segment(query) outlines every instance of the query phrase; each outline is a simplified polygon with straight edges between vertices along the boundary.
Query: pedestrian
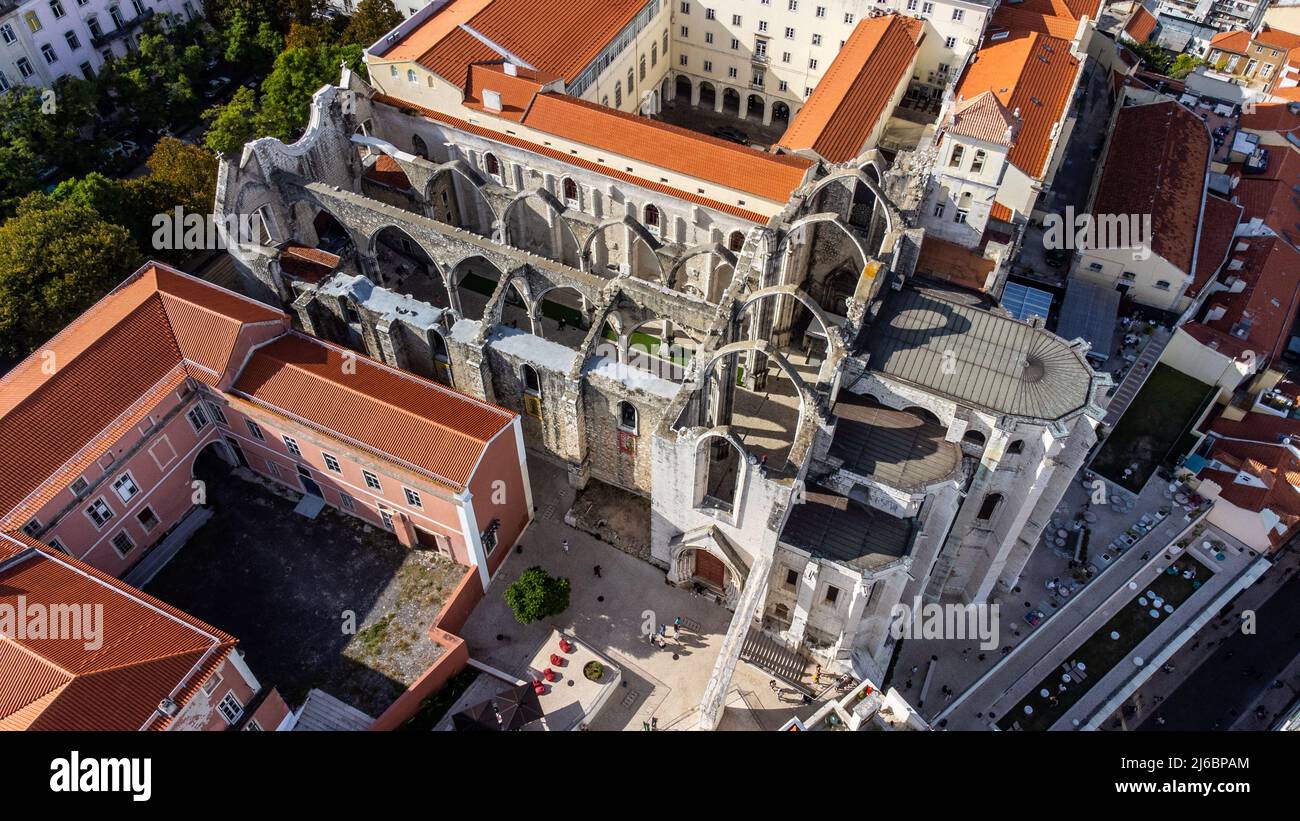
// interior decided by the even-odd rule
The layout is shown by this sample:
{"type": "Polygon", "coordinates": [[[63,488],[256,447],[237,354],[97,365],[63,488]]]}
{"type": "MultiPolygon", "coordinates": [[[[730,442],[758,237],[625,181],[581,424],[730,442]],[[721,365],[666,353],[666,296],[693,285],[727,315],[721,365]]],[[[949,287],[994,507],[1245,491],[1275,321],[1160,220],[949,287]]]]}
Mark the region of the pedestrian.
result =
{"type": "Polygon", "coordinates": [[[778,692],[778,685],[776,679],[771,679],[769,682],[769,688],[774,692],[778,692]]]}
{"type": "Polygon", "coordinates": [[[651,727],[652,731],[657,729],[657,717],[652,717],[650,721],[651,721],[651,727]]]}
{"type": "Polygon", "coordinates": [[[562,543],[562,547],[566,555],[570,550],[570,546],[568,541],[564,540],[562,543]]]}
{"type": "Polygon", "coordinates": [[[683,619],[679,616],[674,619],[674,624],[675,628],[680,629],[683,623],[683,619]]]}
{"type": "Polygon", "coordinates": [[[593,569],[594,570],[594,574],[596,578],[602,578],[601,571],[601,565],[595,565],[593,569]]]}
{"type": "Polygon", "coordinates": [[[649,722],[645,721],[643,721],[643,731],[650,731],[651,729],[649,722]]]}

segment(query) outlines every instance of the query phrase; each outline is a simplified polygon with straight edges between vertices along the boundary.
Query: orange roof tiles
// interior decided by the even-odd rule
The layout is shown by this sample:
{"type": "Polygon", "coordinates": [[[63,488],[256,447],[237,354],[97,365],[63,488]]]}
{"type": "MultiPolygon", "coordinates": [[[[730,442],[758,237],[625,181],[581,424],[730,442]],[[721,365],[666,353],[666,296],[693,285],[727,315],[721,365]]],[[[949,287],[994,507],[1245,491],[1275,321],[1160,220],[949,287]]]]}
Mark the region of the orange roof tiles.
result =
{"type": "Polygon", "coordinates": [[[0,730],[117,730],[164,729],[173,719],[156,712],[165,697],[183,706],[235,647],[236,639],[95,569],[18,533],[0,535],[0,555],[6,560],[0,570],[0,604],[16,608],[20,595],[28,605],[86,605],[102,608],[102,635],[99,642],[0,633],[0,730]]]}
{"type": "Polygon", "coordinates": [[[1244,209],[1243,220],[1259,219],[1266,225],[1293,245],[1300,244],[1300,199],[1294,189],[1300,177],[1300,152],[1288,147],[1272,149],[1268,167],[1263,174],[1242,175],[1233,191],[1233,201],[1239,203],[1244,209]]]}
{"type": "Polygon", "coordinates": [[[985,91],[972,98],[961,101],[954,105],[949,123],[944,128],[946,132],[983,140],[1009,147],[1014,142],[1019,123],[991,91],[985,91]]]}
{"type": "Polygon", "coordinates": [[[1300,129],[1300,116],[1290,110],[1290,103],[1280,102],[1276,103],[1259,103],[1247,112],[1243,112],[1238,122],[1240,128],[1252,131],[1294,132],[1300,129]]]}
{"type": "Polygon", "coordinates": [[[440,483],[459,490],[467,484],[488,442],[512,424],[515,414],[435,383],[295,332],[257,349],[236,381],[232,391],[268,408],[334,436],[339,436],[428,475],[440,483]]]}
{"type": "Polygon", "coordinates": [[[1249,246],[1245,252],[1230,251],[1230,259],[1242,258],[1243,266],[1232,274],[1243,281],[1245,287],[1239,292],[1216,292],[1208,298],[1207,305],[1224,307],[1225,314],[1218,319],[1186,324],[1199,324],[1245,344],[1245,349],[1254,351],[1261,359],[1278,357],[1285,348],[1300,299],[1300,253],[1276,237],[1237,238],[1249,246]]]}
{"type": "MultiPolygon", "coordinates": [[[[341,260],[339,256],[323,250],[290,243],[283,249],[279,258],[282,271],[292,277],[312,283],[319,282],[337,269],[341,260]]],[[[382,156],[395,166],[396,162],[384,155],[382,156]]]]}
{"type": "Polygon", "coordinates": [[[780,140],[780,145],[791,150],[811,149],[833,163],[847,162],[857,156],[881,119],[891,113],[886,109],[897,89],[909,76],[924,35],[924,21],[893,14],[861,20],[806,103],[780,140]]]}
{"type": "Polygon", "coordinates": [[[1040,178],[1045,171],[1052,147],[1054,127],[1064,118],[1080,62],[1071,54],[1069,41],[1035,32],[1011,32],[1006,38],[988,41],[976,54],[957,87],[958,99],[972,99],[989,90],[1022,122],[1015,146],[1008,153],[1008,160],[1033,178],[1040,178]]]}
{"type": "MultiPolygon", "coordinates": [[[[1287,540],[1300,520],[1300,462],[1289,448],[1273,443],[1219,438],[1208,456],[1228,469],[1222,470],[1212,465],[1202,469],[1200,475],[1213,481],[1221,486],[1220,498],[1240,508],[1257,512],[1268,510],[1275,514],[1284,526],[1282,534],[1270,529],[1267,537],[1276,546],[1287,540]],[[1241,471],[1259,480],[1263,487],[1234,480],[1241,471]]],[[[1248,414],[1250,418],[1261,414],[1248,414]]]]}
{"type": "Polygon", "coordinates": [[[517,74],[512,76],[502,71],[502,63],[474,64],[469,67],[469,78],[465,88],[464,103],[466,107],[490,112],[499,116],[519,122],[536,94],[541,91],[546,81],[540,78],[537,73],[527,69],[517,69],[517,74]],[[488,109],[484,104],[484,91],[493,91],[499,95],[501,106],[500,110],[488,109]]]}
{"type": "Polygon", "coordinates": [[[1001,30],[1041,33],[1066,40],[1071,40],[1077,32],[1078,21],[1071,18],[1038,14],[1016,6],[1001,5],[994,13],[987,32],[990,36],[1001,30]]]}
{"type": "Polygon", "coordinates": [[[372,181],[388,187],[400,190],[406,190],[411,188],[410,180],[398,162],[393,158],[385,154],[380,154],[372,165],[365,170],[365,177],[372,181]]]}
{"type": "Polygon", "coordinates": [[[622,112],[565,95],[546,93],[537,96],[523,121],[525,125],[564,139],[780,203],[788,201],[795,190],[803,184],[812,162],[803,158],[765,152],[660,122],[622,112]]]}
{"type": "Polygon", "coordinates": [[[995,201],[990,210],[990,216],[994,219],[1000,220],[1006,222],[1010,222],[1012,218],[1012,212],[1009,207],[995,201]]]}
{"type": "Polygon", "coordinates": [[[1186,273],[1192,273],[1212,140],[1204,122],[1179,103],[1170,101],[1123,107],[1116,118],[1100,181],[1092,205],[1093,215],[1151,215],[1152,250],[1186,273]]]}
{"type": "Polygon", "coordinates": [[[1158,19],[1153,15],[1142,5],[1138,5],[1136,9],[1130,17],[1123,31],[1136,42],[1143,43],[1150,39],[1158,25],[1158,19]]]}
{"type": "Polygon", "coordinates": [[[379,57],[383,60],[415,60],[437,74],[458,85],[463,84],[469,64],[505,57],[507,52],[543,72],[572,82],[646,5],[646,0],[457,0],[441,10],[379,57]]]}
{"type": "Polygon", "coordinates": [[[1218,33],[1210,40],[1210,48],[1235,53],[1245,54],[1248,50],[1251,38],[1249,31],[1239,30],[1233,30],[1218,33]]]}
{"type": "Polygon", "coordinates": [[[1207,194],[1198,244],[1194,280],[1185,293],[1194,298],[1214,276],[1225,260],[1243,209],[1237,205],[1215,196],[1207,194]]]}
{"type": "MultiPolygon", "coordinates": [[[[372,100],[426,117],[431,120],[483,138],[510,145],[612,178],[682,199],[759,224],[767,224],[768,217],[745,207],[716,200],[613,168],[608,165],[590,161],[506,133],[484,128],[459,118],[387,95],[376,94],[372,100]]],[[[809,168],[814,164],[799,158],[786,158],[806,162],[809,168]]],[[[710,139],[691,132],[685,132],[697,138],[710,139]]]]}
{"type": "Polygon", "coordinates": [[[1300,48],[1300,36],[1285,30],[1273,28],[1266,24],[1254,35],[1253,42],[1285,51],[1300,48]]]}
{"type": "Polygon", "coordinates": [[[180,384],[187,374],[213,383],[225,369],[242,322],[288,321],[283,313],[163,267],[150,264],[118,287],[0,380],[0,447],[11,467],[0,489],[0,525],[12,517],[25,518],[49,495],[62,488],[52,477],[74,478],[100,457],[120,434],[142,421],[152,402],[180,384]]]}
{"type": "Polygon", "coordinates": [[[989,275],[995,267],[995,262],[968,248],[927,234],[924,239],[916,266],[916,271],[953,284],[983,292],[987,289],[989,275]]]}

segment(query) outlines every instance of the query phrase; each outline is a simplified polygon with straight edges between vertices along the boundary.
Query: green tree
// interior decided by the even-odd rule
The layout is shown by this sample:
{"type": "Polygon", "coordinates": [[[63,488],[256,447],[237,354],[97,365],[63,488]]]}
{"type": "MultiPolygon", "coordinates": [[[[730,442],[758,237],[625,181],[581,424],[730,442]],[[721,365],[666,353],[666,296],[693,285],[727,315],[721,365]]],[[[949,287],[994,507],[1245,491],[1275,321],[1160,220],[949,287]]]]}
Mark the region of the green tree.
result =
{"type": "Polygon", "coordinates": [[[0,97],[0,212],[11,213],[22,197],[39,186],[41,171],[44,167],[60,166],[75,172],[88,167],[95,161],[94,152],[88,152],[83,134],[87,124],[93,121],[95,90],[92,84],[71,78],[62,78],[48,91],[19,85],[0,97]]]}
{"type": "Polygon", "coordinates": [[[158,143],[147,162],[151,177],[172,187],[182,195],[179,203],[188,211],[203,213],[210,212],[214,204],[218,163],[215,155],[201,147],[185,143],[174,138],[164,137],[158,143]]]}
{"type": "Polygon", "coordinates": [[[71,201],[60,202],[43,194],[34,194],[19,205],[17,214],[0,227],[0,353],[19,357],[47,340],[140,265],[143,256],[127,230],[104,220],[93,208],[71,201]]]}
{"type": "Polygon", "coordinates": [[[1172,62],[1168,52],[1153,42],[1147,42],[1139,43],[1126,37],[1123,44],[1136,53],[1147,70],[1163,75],[1168,76],[1172,62]]]}
{"type": "Polygon", "coordinates": [[[1204,64],[1204,61],[1190,54],[1180,54],[1174,60],[1169,70],[1169,76],[1174,79],[1182,80],[1200,66],[1204,64]]]}
{"type": "Polygon", "coordinates": [[[307,125],[312,97],[322,86],[338,82],[342,63],[355,70],[364,72],[361,47],[354,44],[341,45],[331,44],[312,49],[301,48],[284,50],[276,59],[274,69],[262,84],[263,97],[255,131],[262,136],[271,136],[286,141],[292,140],[307,125]]]}
{"type": "Polygon", "coordinates": [[[224,38],[224,58],[230,63],[249,67],[257,73],[265,72],[283,47],[283,38],[262,12],[237,9],[228,24],[221,30],[224,38]]]}
{"type": "Polygon", "coordinates": [[[255,91],[246,87],[240,87],[227,104],[214,107],[205,112],[204,118],[212,120],[204,136],[204,144],[212,152],[222,154],[232,158],[237,158],[245,145],[257,136],[257,108],[255,91]]]}
{"type": "Polygon", "coordinates": [[[404,17],[396,8],[392,0],[360,0],[352,17],[342,36],[343,42],[355,44],[368,48],[403,21],[404,17]]]}
{"type": "Polygon", "coordinates": [[[551,577],[538,565],[524,571],[517,580],[508,587],[504,595],[506,601],[520,624],[528,624],[563,612],[569,607],[571,588],[570,579],[551,577]]]}

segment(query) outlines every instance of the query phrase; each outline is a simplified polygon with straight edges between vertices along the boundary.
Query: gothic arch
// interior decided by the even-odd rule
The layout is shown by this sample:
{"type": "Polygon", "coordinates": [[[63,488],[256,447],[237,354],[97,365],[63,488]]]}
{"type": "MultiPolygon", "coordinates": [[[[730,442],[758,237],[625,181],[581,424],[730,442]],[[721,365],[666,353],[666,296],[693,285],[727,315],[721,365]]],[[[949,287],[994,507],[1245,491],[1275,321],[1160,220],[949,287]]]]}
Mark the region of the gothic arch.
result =
{"type": "Polygon", "coordinates": [[[696,257],[711,254],[715,255],[725,264],[729,264],[734,268],[738,258],[733,252],[719,243],[707,243],[695,246],[685,251],[672,266],[664,279],[663,284],[670,289],[677,289],[679,275],[685,268],[687,262],[696,257]]]}
{"type": "Polygon", "coordinates": [[[752,306],[761,300],[780,295],[792,297],[806,308],[820,324],[832,349],[832,353],[843,353],[843,345],[837,325],[831,323],[828,314],[804,291],[793,285],[781,285],[763,289],[753,292],[747,296],[737,312],[737,320],[741,319],[752,306]]]}

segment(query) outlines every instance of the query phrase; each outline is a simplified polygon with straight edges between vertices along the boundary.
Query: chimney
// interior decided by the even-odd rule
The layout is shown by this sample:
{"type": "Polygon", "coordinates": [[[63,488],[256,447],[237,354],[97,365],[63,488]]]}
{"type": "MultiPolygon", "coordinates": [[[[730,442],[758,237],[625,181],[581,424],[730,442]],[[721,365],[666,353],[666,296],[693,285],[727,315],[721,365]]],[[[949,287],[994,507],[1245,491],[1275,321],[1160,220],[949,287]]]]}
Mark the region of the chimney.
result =
{"type": "Polygon", "coordinates": [[[482,93],[483,106],[486,110],[496,112],[502,112],[502,107],[501,96],[499,92],[485,89],[482,93]]]}
{"type": "Polygon", "coordinates": [[[518,76],[517,65],[510,61],[506,61],[503,65],[503,72],[509,76],[518,76]]]}

